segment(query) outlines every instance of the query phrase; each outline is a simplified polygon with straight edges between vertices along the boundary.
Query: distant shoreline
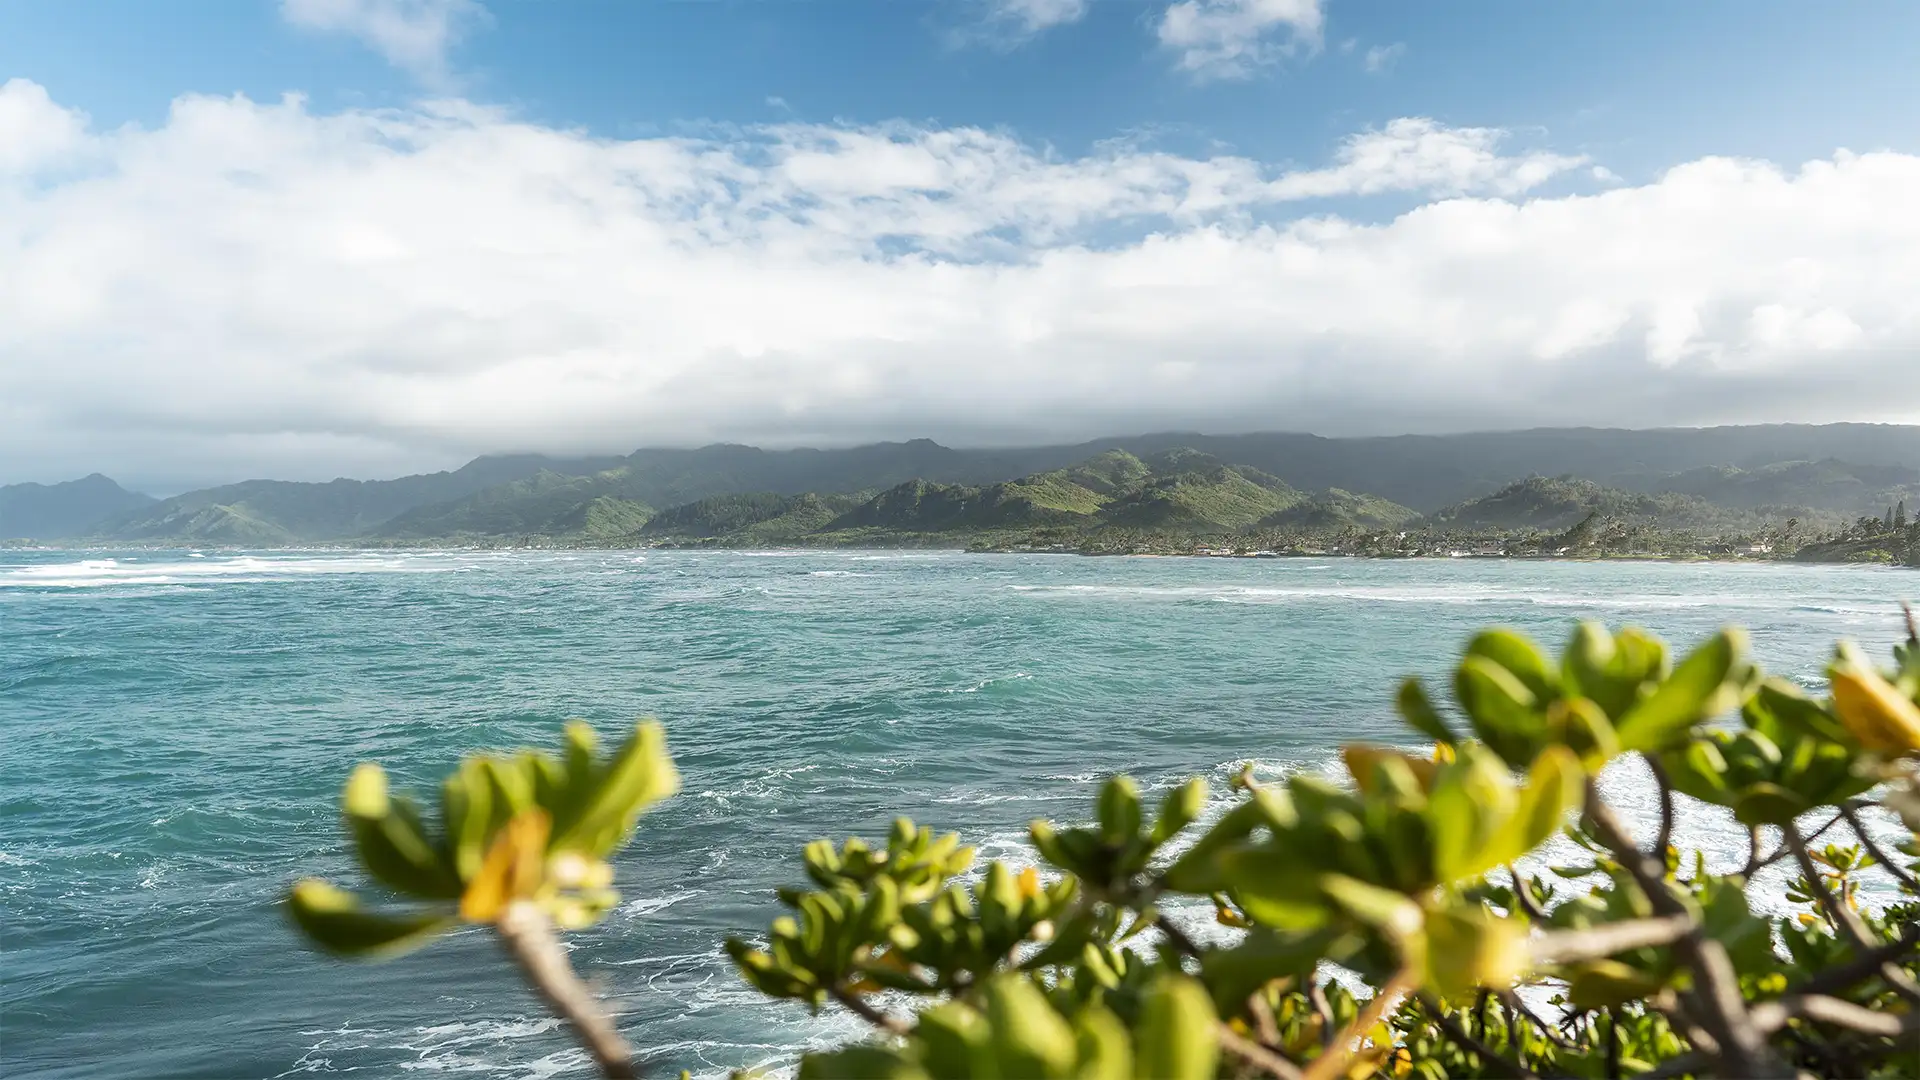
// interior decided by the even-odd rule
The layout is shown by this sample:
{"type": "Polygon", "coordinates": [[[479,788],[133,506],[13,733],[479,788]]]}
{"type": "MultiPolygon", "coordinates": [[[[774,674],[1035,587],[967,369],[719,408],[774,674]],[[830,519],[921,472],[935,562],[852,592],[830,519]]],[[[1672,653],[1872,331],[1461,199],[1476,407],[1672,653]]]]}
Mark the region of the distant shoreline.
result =
{"type": "Polygon", "coordinates": [[[76,544],[13,544],[0,546],[0,552],[70,552],[76,554],[104,554],[120,552],[171,552],[217,556],[312,552],[417,554],[508,552],[604,552],[608,553],[697,552],[752,554],[822,554],[842,552],[887,553],[924,551],[984,555],[1032,555],[1112,558],[1271,560],[1337,559],[1354,561],[1491,562],[1499,561],[1573,563],[1623,562],[1849,566],[1914,569],[1918,567],[1876,560],[1802,559],[1791,557],[1756,557],[1744,554],[1503,554],[1467,552],[1446,555],[1307,551],[1108,551],[1065,549],[972,548],[962,544],[839,545],[784,545],[750,546],[663,543],[639,546],[552,543],[530,544],[452,542],[381,545],[321,543],[267,547],[225,547],[115,542],[76,544]]]}

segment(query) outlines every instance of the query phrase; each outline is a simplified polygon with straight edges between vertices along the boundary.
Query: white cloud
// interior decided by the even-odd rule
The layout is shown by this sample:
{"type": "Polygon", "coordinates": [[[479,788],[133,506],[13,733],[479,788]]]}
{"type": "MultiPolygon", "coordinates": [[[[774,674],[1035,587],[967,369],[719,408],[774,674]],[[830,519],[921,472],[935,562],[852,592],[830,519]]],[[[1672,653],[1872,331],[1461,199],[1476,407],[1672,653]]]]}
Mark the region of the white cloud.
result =
{"type": "Polygon", "coordinates": [[[1590,184],[1579,158],[1503,148],[1500,132],[1404,119],[1347,140],[1323,169],[1282,171],[1245,158],[1192,158],[1118,145],[1076,158],[975,129],[784,124],[706,138],[602,139],[453,100],[414,110],[314,114],[300,100],[182,97],[161,127],[93,133],[28,82],[0,89],[0,132],[61,132],[0,176],[0,480],[57,479],[98,469],[136,481],[393,474],[500,450],[602,451],[727,439],[785,446],[925,435],[961,443],[1066,439],[1168,427],[1358,431],[1920,417],[1919,155],[1845,153],[1794,168],[1715,157],[1686,163],[1647,183],[1527,198],[1546,177],[1590,184]],[[1315,198],[1398,191],[1419,205],[1385,221],[1335,217],[1315,198]]]}
{"type": "Polygon", "coordinates": [[[0,85],[0,179],[9,173],[24,174],[58,166],[71,159],[84,145],[87,120],[83,113],[56,105],[42,86],[24,79],[14,78],[0,85]]]}
{"type": "Polygon", "coordinates": [[[1076,22],[1084,18],[1089,9],[1090,0],[989,0],[991,20],[1012,25],[1025,34],[1031,35],[1055,26],[1076,22]]]}
{"type": "Polygon", "coordinates": [[[1382,74],[1391,71],[1406,51],[1405,43],[1396,43],[1390,45],[1370,47],[1363,56],[1363,69],[1370,74],[1382,74]]]}
{"type": "Polygon", "coordinates": [[[1324,24],[1323,0],[1183,0],[1165,8],[1156,31],[1160,44],[1178,53],[1177,67],[1203,79],[1228,79],[1248,77],[1260,68],[1302,51],[1316,51],[1321,47],[1324,24]]]}
{"type": "Polygon", "coordinates": [[[432,85],[445,86],[448,78],[447,52],[467,27],[487,17],[480,0],[281,0],[281,14],[290,24],[308,30],[350,35],[377,51],[391,63],[432,85]]]}

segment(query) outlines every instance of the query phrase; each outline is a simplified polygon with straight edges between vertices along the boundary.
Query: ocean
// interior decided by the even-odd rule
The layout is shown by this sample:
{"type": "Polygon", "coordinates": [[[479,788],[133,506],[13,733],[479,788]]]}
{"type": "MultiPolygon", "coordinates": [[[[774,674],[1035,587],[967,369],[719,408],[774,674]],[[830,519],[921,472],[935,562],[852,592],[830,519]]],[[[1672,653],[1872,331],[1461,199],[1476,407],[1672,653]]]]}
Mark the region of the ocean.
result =
{"type": "MultiPolygon", "coordinates": [[[[1390,711],[1400,675],[1443,675],[1472,629],[1505,622],[1558,646],[1579,617],[1645,626],[1684,646],[1727,622],[1747,625],[1768,668],[1814,685],[1835,637],[1853,637],[1880,654],[1900,635],[1897,600],[1920,593],[1914,571],[1827,566],[1434,560],[1097,558],[916,552],[0,552],[0,1073],[16,1078],[280,1077],[305,1073],[551,1077],[588,1075],[586,1060],[527,994],[486,932],[465,931],[389,964],[346,964],[307,952],[287,926],[277,900],[297,875],[351,879],[337,809],[339,786],[353,762],[373,758],[422,795],[464,750],[554,743],[562,720],[581,716],[611,734],[645,714],[664,720],[685,789],[648,816],[615,863],[624,904],[601,926],[571,938],[575,965],[608,996],[652,1075],[713,1074],[840,1041],[859,1030],[845,1017],[758,998],[718,952],[725,935],[758,932],[775,913],[774,887],[801,883],[800,848],[820,834],[880,836],[895,813],[960,832],[986,855],[1032,861],[1022,837],[1031,817],[1086,818],[1099,779],[1124,770],[1155,790],[1198,772],[1223,783],[1246,760],[1267,776],[1328,767],[1342,740],[1415,741],[1390,711]]],[[[1685,814],[1679,835],[1731,861],[1745,850],[1709,813],[1685,814]]],[[[1632,803],[1634,778],[1608,779],[1632,803]]]]}

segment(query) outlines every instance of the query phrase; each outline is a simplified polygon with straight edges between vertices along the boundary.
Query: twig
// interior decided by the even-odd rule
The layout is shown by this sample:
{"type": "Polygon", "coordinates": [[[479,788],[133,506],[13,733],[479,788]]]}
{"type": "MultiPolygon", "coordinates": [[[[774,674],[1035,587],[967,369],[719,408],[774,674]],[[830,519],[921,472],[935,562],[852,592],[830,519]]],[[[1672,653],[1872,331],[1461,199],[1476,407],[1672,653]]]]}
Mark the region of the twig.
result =
{"type": "Polygon", "coordinates": [[[1546,918],[1546,914],[1533,899],[1528,889],[1529,880],[1523,877],[1514,864],[1509,863],[1506,867],[1510,877],[1517,907],[1532,920],[1541,921],[1546,918]]]}
{"type": "Polygon", "coordinates": [[[831,996],[838,1002],[874,1026],[892,1034],[903,1035],[909,1032],[910,1028],[905,1022],[880,1012],[858,995],[841,986],[835,986],[830,991],[831,996]]]}
{"type": "Polygon", "coordinates": [[[1500,1054],[1465,1030],[1445,1012],[1443,1008],[1427,994],[1421,993],[1417,999],[1421,1007],[1449,1039],[1476,1056],[1487,1071],[1516,1080],[1540,1080],[1539,1076],[1523,1064],[1500,1054]]]}
{"type": "MultiPolygon", "coordinates": [[[[1792,853],[1787,844],[1783,843],[1770,854],[1756,861],[1751,857],[1747,867],[1743,869],[1741,876],[1751,878],[1754,873],[1782,859],[1792,853]]],[[[1828,821],[1812,832],[1806,835],[1805,842],[1810,843],[1820,838],[1845,818],[1837,811],[1828,821]]],[[[1754,844],[1758,846],[1758,834],[1756,829],[1754,844]]]]}
{"type": "MultiPolygon", "coordinates": [[[[1856,954],[1866,955],[1885,943],[1875,937],[1853,909],[1842,899],[1834,895],[1812,860],[1807,845],[1792,822],[1788,822],[1783,828],[1785,843],[1792,851],[1808,884],[1839,934],[1846,939],[1856,954]]],[[[1911,1001],[1920,1000],[1920,987],[1899,968],[1888,962],[1880,964],[1877,971],[1895,992],[1911,1001]]]]}
{"type": "Polygon", "coordinates": [[[1241,1035],[1224,1024],[1219,1024],[1217,1030],[1219,1045],[1230,1054],[1258,1067],[1281,1080],[1303,1080],[1305,1075],[1296,1064],[1268,1047],[1241,1035]]]}
{"type": "MultiPolygon", "coordinates": [[[[1674,943],[1675,951],[1694,973],[1698,990],[1699,1020],[1718,1045],[1724,1073],[1753,1080],[1790,1080],[1796,1073],[1772,1051],[1750,1021],[1739,989],[1737,973],[1723,944],[1705,936],[1696,923],[1691,932],[1674,943]]],[[[1686,908],[1666,885],[1664,857],[1656,862],[1639,851],[1614,814],[1599,797],[1596,786],[1588,784],[1586,814],[1602,841],[1616,854],[1658,915],[1691,917],[1686,908]]]]}
{"type": "Polygon", "coordinates": [[[1851,828],[1868,852],[1883,868],[1909,891],[1920,893],[1920,882],[1884,852],[1872,838],[1857,814],[1854,803],[1842,803],[1839,809],[1851,828]]]}
{"type": "Polygon", "coordinates": [[[1336,1020],[1329,1000],[1326,995],[1323,983],[1310,979],[1307,995],[1308,1000],[1320,1022],[1319,1037],[1323,1049],[1332,1046],[1336,1033],[1336,1020]]]}
{"type": "Polygon", "coordinates": [[[1844,964],[1827,969],[1807,979],[1797,987],[1789,990],[1786,996],[1802,996],[1822,994],[1845,989],[1870,976],[1880,972],[1884,965],[1897,961],[1920,947],[1920,925],[1910,925],[1899,939],[1860,955],[1844,964]]]}
{"type": "Polygon", "coordinates": [[[1255,1033],[1263,1044],[1272,1047],[1278,1047],[1282,1039],[1273,1010],[1266,998],[1264,989],[1249,995],[1247,1007],[1254,1020],[1255,1033]]]}
{"type": "Polygon", "coordinates": [[[1557,1028],[1545,1021],[1530,1009],[1516,992],[1509,990],[1501,991],[1501,998],[1510,1012],[1519,1014],[1541,1031],[1544,1037],[1561,1049],[1570,1048],[1569,1044],[1557,1028]]]}
{"type": "Polygon", "coordinates": [[[1531,941],[1531,954],[1538,963],[1570,963],[1610,956],[1629,949],[1672,945],[1695,929],[1692,916],[1684,914],[1606,924],[1588,929],[1546,932],[1531,941]]]}
{"type": "Polygon", "coordinates": [[[1902,601],[1901,606],[1905,621],[1909,644],[1920,645],[1920,621],[1916,620],[1915,612],[1908,602],[1902,601]]]}
{"type": "Polygon", "coordinates": [[[572,1028],[608,1080],[633,1080],[639,1076],[628,1046],[586,984],[574,973],[543,909],[533,903],[522,900],[509,903],[495,924],[500,937],[532,987],[572,1028]]]}
{"type": "Polygon", "coordinates": [[[1749,851],[1748,860],[1740,872],[1739,877],[1750,879],[1764,864],[1762,852],[1763,846],[1763,838],[1760,828],[1755,825],[1749,825],[1747,829],[1749,841],[1749,851]]]}
{"type": "Polygon", "coordinates": [[[1414,986],[1416,981],[1411,969],[1402,968],[1374,996],[1336,1038],[1334,1044],[1310,1063],[1302,1080],[1329,1080],[1345,1074],[1347,1065],[1354,1053],[1357,1039],[1379,1022],[1388,1009],[1396,1005],[1414,986]]]}
{"type": "Polygon", "coordinates": [[[1675,794],[1670,776],[1654,754],[1642,754],[1657,783],[1660,802],[1660,821],[1653,847],[1653,854],[1665,866],[1673,830],[1675,811],[1675,794]]]}

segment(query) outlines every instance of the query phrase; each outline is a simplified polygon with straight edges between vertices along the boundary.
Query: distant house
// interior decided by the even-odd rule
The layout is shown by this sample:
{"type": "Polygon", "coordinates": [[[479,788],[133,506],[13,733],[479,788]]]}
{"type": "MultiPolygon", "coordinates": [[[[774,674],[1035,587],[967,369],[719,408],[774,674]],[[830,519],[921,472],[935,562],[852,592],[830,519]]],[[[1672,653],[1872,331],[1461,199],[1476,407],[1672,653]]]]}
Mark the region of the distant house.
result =
{"type": "Polygon", "coordinates": [[[1748,545],[1747,550],[1748,554],[1766,554],[1771,553],[1772,549],[1770,544],[1763,542],[1755,542],[1748,545]]]}

